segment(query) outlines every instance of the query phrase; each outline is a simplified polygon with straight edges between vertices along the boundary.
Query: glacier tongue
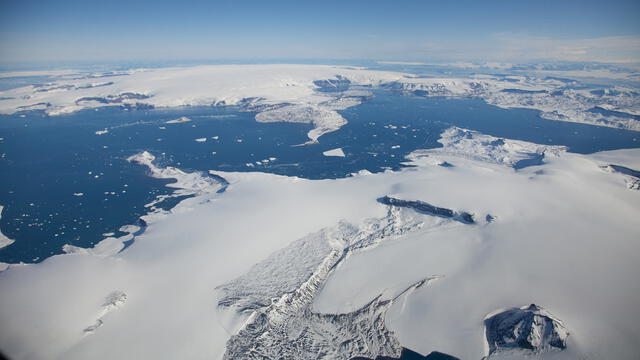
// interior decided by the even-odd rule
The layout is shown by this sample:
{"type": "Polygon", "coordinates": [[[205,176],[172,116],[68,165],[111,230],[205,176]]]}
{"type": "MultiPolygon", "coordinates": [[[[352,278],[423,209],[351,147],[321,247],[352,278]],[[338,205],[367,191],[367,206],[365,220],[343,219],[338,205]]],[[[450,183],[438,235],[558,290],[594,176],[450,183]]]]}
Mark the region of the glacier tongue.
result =
{"type": "Polygon", "coordinates": [[[252,267],[246,274],[217,288],[219,292],[219,311],[236,311],[247,316],[244,326],[228,341],[224,359],[277,359],[286,358],[349,359],[355,356],[399,356],[402,348],[392,332],[385,327],[385,314],[394,302],[437,277],[428,276],[389,296],[379,295],[367,304],[352,312],[341,314],[324,314],[313,310],[313,301],[334,269],[352,254],[375,246],[380,242],[423,227],[426,215],[404,208],[389,206],[387,216],[381,219],[368,220],[360,226],[342,222],[335,226],[304,237],[252,267]]]}

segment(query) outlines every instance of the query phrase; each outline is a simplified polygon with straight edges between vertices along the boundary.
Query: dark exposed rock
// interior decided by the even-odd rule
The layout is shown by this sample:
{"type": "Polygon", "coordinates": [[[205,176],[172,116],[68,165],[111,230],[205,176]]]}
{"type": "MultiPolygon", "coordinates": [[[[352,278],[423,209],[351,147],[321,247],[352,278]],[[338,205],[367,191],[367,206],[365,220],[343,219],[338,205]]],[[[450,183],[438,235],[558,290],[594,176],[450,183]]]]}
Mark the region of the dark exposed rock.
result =
{"type": "Polygon", "coordinates": [[[626,175],[625,181],[628,189],[633,190],[640,190],[640,171],[634,170],[623,166],[611,164],[606,166],[600,167],[603,169],[610,172],[615,173],[620,173],[626,175]]]}
{"type": "Polygon", "coordinates": [[[38,102],[40,103],[30,104],[32,105],[18,106],[19,111],[20,110],[28,110],[39,107],[50,107],[52,106],[51,103],[47,102],[38,102]]]}
{"type": "Polygon", "coordinates": [[[77,88],[73,85],[64,85],[44,87],[47,85],[44,86],[34,86],[34,88],[39,87],[33,92],[47,92],[55,90],[69,90],[77,88]]]}
{"type": "Polygon", "coordinates": [[[566,348],[566,340],[569,334],[563,323],[541,307],[532,304],[521,308],[511,308],[491,315],[485,319],[485,330],[486,338],[489,348],[489,355],[504,350],[522,350],[536,352],[541,352],[554,349],[561,350],[566,348]]]}
{"type": "Polygon", "coordinates": [[[596,106],[586,111],[588,112],[605,116],[614,116],[626,118],[629,118],[640,121],[640,115],[636,115],[624,112],[619,111],[609,110],[599,106],[596,106]]]}
{"type": "Polygon", "coordinates": [[[393,198],[388,196],[385,196],[378,199],[378,202],[391,206],[411,208],[419,212],[428,214],[430,215],[453,219],[464,223],[471,224],[475,223],[473,215],[467,212],[458,212],[445,208],[438,207],[422,201],[412,201],[393,198]]]}
{"type": "Polygon", "coordinates": [[[317,80],[312,83],[318,87],[317,91],[326,92],[340,92],[348,90],[351,84],[351,81],[344,77],[340,75],[336,75],[336,79],[317,80]]]}
{"type": "Polygon", "coordinates": [[[522,169],[531,166],[535,166],[542,165],[544,162],[545,155],[543,151],[542,153],[528,153],[529,158],[526,158],[518,161],[513,164],[513,168],[516,170],[522,169]]]}
{"type": "Polygon", "coordinates": [[[130,92],[125,92],[117,95],[109,95],[105,97],[83,97],[76,100],[75,103],[78,104],[89,101],[95,101],[104,104],[119,104],[126,100],[138,100],[147,99],[151,97],[148,95],[130,92]]]}
{"type": "MultiPolygon", "coordinates": [[[[434,351],[429,354],[425,356],[406,348],[403,348],[400,357],[396,357],[380,356],[376,357],[375,360],[460,360],[457,358],[440,352],[434,351]]],[[[374,360],[374,359],[363,357],[355,357],[350,360],[374,360]]]]}
{"type": "Polygon", "coordinates": [[[634,170],[623,166],[611,164],[609,166],[614,172],[618,172],[626,175],[631,176],[638,178],[640,178],[640,171],[634,170]]]}

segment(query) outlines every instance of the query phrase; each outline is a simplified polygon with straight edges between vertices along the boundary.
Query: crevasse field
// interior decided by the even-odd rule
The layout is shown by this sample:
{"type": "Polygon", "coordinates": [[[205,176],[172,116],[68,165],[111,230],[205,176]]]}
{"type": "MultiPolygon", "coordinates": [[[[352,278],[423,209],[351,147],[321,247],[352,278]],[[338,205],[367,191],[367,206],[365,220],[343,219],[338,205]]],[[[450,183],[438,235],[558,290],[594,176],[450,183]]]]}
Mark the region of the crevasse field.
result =
{"type": "Polygon", "coordinates": [[[420,354],[429,359],[638,359],[640,281],[640,89],[637,72],[614,68],[558,70],[535,67],[524,69],[436,69],[418,64],[382,63],[372,66],[288,65],[207,65],[188,67],[131,69],[102,72],[66,71],[7,73],[0,75],[0,160],[2,188],[0,214],[0,351],[11,359],[371,359],[382,356],[398,359],[420,354]],[[65,134],[83,138],[73,144],[65,134]]]}

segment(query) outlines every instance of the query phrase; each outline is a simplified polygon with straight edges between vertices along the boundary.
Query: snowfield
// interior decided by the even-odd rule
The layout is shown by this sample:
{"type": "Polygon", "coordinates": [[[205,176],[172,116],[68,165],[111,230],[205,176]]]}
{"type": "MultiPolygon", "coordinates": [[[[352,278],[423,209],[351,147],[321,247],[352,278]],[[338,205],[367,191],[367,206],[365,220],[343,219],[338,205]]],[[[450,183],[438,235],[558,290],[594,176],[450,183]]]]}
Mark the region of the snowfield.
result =
{"type": "Polygon", "coordinates": [[[212,177],[159,166],[147,151],[129,158],[149,168],[152,176],[178,179],[173,185],[182,194],[195,195],[160,217],[156,217],[126,250],[100,254],[90,251],[54,256],[36,265],[10,266],[0,274],[0,348],[12,359],[216,359],[311,358],[346,359],[356,356],[398,355],[402,346],[426,354],[436,350],[465,359],[497,358],[602,359],[636,359],[640,329],[638,272],[640,261],[640,192],[625,185],[628,174],[604,170],[609,165],[640,170],[640,149],[583,155],[568,153],[561,148],[495,138],[454,127],[441,136],[444,148],[415,152],[407,159],[415,167],[375,174],[362,172],[341,180],[310,180],[256,172],[242,173],[212,171],[212,177]],[[525,337],[535,350],[511,349],[511,333],[523,336],[520,328],[530,331],[525,337]],[[465,213],[472,217],[472,222],[446,215],[465,213]],[[536,159],[525,167],[516,165],[526,159],[536,159]],[[539,331],[552,328],[555,335],[543,335],[539,331]]]}

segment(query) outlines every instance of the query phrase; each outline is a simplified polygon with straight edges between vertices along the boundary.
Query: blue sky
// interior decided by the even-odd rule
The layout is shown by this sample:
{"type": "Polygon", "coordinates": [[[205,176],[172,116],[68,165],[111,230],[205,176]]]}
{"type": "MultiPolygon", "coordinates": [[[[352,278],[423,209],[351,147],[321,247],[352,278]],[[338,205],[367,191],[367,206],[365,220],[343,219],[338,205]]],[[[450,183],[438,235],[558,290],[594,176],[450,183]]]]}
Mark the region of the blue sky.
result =
{"type": "Polygon", "coordinates": [[[133,0],[67,1],[0,0],[0,62],[43,61],[86,61],[204,59],[267,59],[282,58],[361,59],[427,61],[533,61],[537,60],[640,61],[640,1],[545,0],[529,1],[514,0],[506,1],[370,1],[253,1],[137,1],[133,0]]]}

